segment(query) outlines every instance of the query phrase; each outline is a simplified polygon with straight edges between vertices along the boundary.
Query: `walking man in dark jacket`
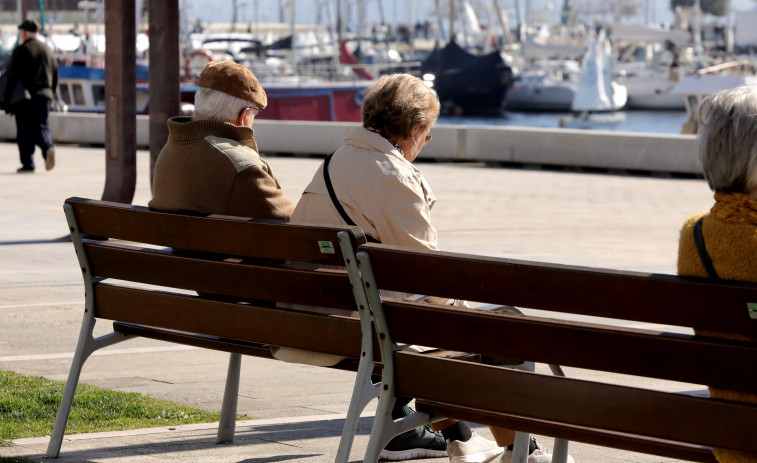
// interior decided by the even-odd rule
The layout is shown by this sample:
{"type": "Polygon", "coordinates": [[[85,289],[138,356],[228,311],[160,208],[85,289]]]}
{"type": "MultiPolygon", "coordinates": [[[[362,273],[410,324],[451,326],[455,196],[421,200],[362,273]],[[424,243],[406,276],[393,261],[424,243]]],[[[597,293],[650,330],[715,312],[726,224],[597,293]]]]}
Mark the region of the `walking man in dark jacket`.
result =
{"type": "Polygon", "coordinates": [[[18,81],[22,82],[31,98],[22,100],[9,107],[6,111],[15,115],[17,130],[17,142],[22,166],[16,172],[21,173],[33,173],[35,169],[34,158],[35,145],[42,149],[42,155],[45,160],[45,167],[48,171],[55,166],[55,153],[48,123],[49,112],[54,102],[57,88],[58,75],[56,59],[49,47],[36,38],[41,25],[36,20],[26,20],[19,25],[21,43],[13,52],[6,71],[8,80],[5,97],[5,101],[10,101],[10,93],[18,81]]]}

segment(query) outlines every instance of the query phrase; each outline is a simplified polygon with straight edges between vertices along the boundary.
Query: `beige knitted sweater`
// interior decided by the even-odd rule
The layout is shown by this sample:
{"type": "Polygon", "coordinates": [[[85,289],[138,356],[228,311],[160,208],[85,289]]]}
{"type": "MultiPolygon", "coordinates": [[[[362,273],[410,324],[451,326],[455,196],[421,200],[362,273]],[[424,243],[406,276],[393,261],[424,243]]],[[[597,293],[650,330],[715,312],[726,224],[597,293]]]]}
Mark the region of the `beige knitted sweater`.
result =
{"type": "MultiPolygon", "coordinates": [[[[678,260],[678,275],[708,277],[707,273],[698,255],[693,235],[694,224],[703,214],[702,231],[707,251],[719,276],[724,279],[757,282],[757,226],[735,221],[731,218],[724,219],[715,206],[712,213],[700,213],[686,220],[680,233],[678,260]]],[[[757,455],[753,455],[721,449],[714,449],[715,454],[720,463],[743,463],[757,461],[757,455]]],[[[714,388],[710,388],[710,396],[730,400],[757,403],[757,394],[742,393],[714,388]]]]}

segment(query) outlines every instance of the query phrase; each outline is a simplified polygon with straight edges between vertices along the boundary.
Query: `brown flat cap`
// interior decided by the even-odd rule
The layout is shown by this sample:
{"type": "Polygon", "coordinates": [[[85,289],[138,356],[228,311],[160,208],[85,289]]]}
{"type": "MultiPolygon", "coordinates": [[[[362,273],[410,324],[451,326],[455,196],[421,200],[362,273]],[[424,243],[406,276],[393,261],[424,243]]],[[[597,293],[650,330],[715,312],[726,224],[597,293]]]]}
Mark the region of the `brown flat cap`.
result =
{"type": "Polygon", "coordinates": [[[39,22],[35,20],[26,20],[19,24],[17,29],[23,30],[28,32],[37,33],[42,28],[39,22]]]}
{"type": "Polygon", "coordinates": [[[210,61],[203,70],[199,79],[198,86],[215,90],[249,102],[262,109],[267,106],[267,98],[266,94],[255,75],[247,68],[232,61],[210,61]]]}

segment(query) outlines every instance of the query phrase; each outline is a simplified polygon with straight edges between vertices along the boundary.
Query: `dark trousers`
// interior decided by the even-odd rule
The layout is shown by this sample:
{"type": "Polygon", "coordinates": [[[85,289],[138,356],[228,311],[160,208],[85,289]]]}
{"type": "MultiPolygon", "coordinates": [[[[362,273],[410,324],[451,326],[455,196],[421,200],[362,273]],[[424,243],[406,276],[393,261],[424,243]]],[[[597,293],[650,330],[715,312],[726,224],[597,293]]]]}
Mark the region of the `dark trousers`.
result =
{"type": "Polygon", "coordinates": [[[35,96],[30,100],[23,100],[12,107],[15,116],[17,131],[17,141],[21,163],[24,168],[31,169],[35,169],[34,158],[35,146],[39,146],[42,150],[43,157],[46,159],[48,150],[53,147],[52,139],[49,128],[48,120],[51,100],[39,96],[35,96]]]}

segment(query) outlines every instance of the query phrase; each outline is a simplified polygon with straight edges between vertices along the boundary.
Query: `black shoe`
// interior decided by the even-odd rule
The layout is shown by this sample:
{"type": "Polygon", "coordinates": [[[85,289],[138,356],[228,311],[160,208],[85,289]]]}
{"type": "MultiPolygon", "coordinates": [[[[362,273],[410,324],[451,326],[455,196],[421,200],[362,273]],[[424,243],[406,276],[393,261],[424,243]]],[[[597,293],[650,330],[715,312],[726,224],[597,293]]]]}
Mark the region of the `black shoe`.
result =
{"type": "Polygon", "coordinates": [[[446,442],[441,433],[432,431],[429,425],[413,429],[394,437],[381,452],[379,456],[380,459],[396,461],[406,460],[420,458],[435,458],[447,456],[446,446],[446,442]]]}
{"type": "Polygon", "coordinates": [[[19,167],[16,172],[19,173],[34,173],[35,169],[33,168],[23,167],[19,167]]]}

